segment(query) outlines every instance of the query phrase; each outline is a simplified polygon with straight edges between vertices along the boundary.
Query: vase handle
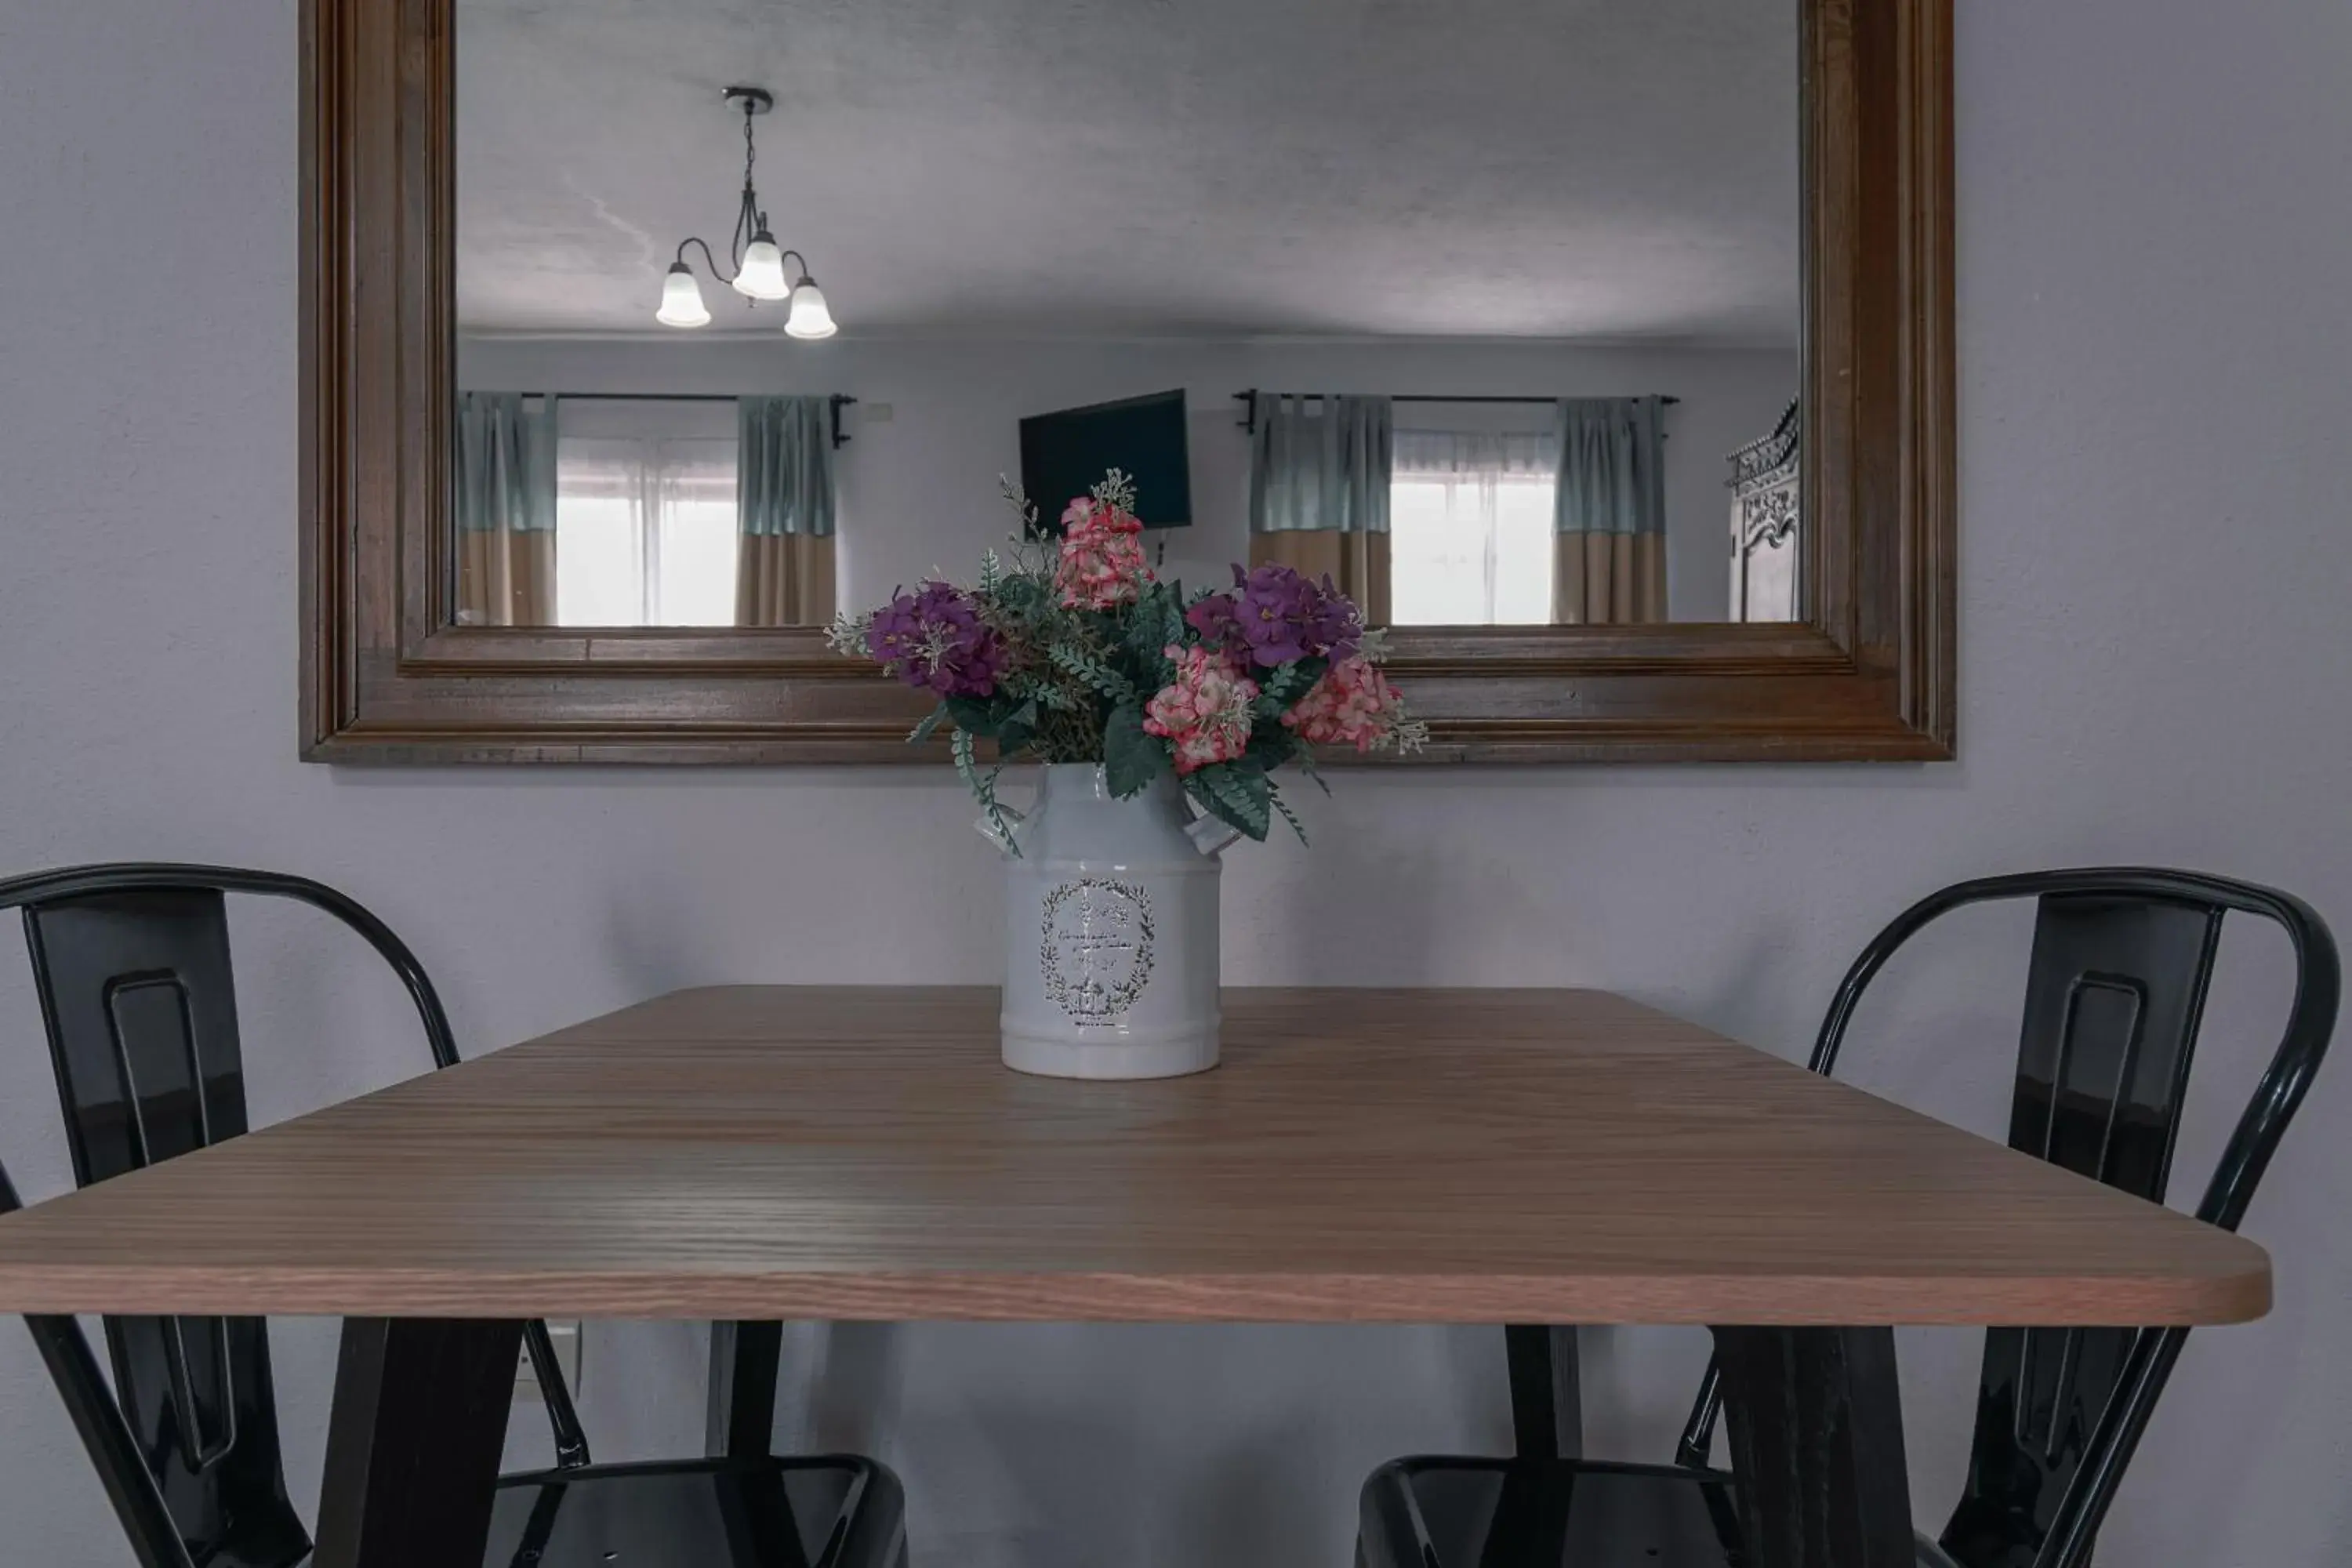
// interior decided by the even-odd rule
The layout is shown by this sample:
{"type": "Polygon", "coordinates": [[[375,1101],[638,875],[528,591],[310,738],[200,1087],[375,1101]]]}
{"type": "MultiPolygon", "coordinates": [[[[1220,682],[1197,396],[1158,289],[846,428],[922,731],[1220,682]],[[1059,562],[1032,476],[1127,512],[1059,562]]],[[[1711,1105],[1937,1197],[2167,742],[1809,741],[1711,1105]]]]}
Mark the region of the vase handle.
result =
{"type": "Polygon", "coordinates": [[[1213,858],[1243,837],[1240,830],[1213,816],[1202,816],[1190,822],[1185,830],[1188,837],[1203,856],[1213,858]]]}
{"type": "Polygon", "coordinates": [[[975,830],[1003,852],[1018,858],[1021,852],[1012,835],[1026,819],[1026,814],[1011,806],[999,804],[993,816],[984,811],[974,822],[975,830]],[[1000,829],[998,824],[999,818],[1004,826],[1000,829]]]}

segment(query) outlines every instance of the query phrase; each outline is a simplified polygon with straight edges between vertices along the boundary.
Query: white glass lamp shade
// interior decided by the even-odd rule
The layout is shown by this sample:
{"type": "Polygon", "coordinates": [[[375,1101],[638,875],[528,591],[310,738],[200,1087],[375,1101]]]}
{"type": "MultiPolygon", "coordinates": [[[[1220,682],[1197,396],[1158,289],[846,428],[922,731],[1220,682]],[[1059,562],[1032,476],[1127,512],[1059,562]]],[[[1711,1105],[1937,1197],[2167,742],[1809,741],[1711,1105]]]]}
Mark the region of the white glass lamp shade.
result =
{"type": "Polygon", "coordinates": [[[693,274],[683,261],[673,264],[666,278],[656,320],[666,325],[680,328],[693,328],[708,324],[712,320],[693,274]]]}
{"type": "Polygon", "coordinates": [[[763,229],[753,239],[746,250],[732,286],[740,292],[754,300],[777,300],[785,299],[793,290],[784,272],[782,252],[769,234],[763,229]]]}
{"type": "Polygon", "coordinates": [[[789,335],[802,339],[823,339],[834,335],[837,330],[820,289],[813,279],[804,277],[793,289],[785,330],[789,335]]]}

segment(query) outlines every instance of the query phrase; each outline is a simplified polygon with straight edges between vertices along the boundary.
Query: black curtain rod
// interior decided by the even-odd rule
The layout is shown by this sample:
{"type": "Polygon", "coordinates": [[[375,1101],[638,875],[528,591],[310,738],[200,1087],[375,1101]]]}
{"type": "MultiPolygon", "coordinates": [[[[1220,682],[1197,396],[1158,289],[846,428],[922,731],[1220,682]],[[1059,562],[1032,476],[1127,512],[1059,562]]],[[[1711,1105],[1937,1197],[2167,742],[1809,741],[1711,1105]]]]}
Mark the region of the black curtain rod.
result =
{"type": "MultiPolygon", "coordinates": [[[[752,394],[738,395],[703,394],[572,393],[558,391],[547,395],[562,401],[647,401],[698,403],[739,403],[743,396],[773,395],[752,394]]],[[[849,395],[829,395],[831,444],[837,449],[853,438],[843,427],[841,416],[843,406],[855,404],[859,400],[849,395]]]]}
{"type": "MultiPolygon", "coordinates": [[[[1559,397],[1509,395],[1387,395],[1391,402],[1452,404],[1518,405],[1545,405],[1560,401],[1559,397]]],[[[1234,400],[1246,404],[1239,426],[1254,435],[1260,398],[1266,397],[1288,397],[1320,400],[1337,394],[1286,394],[1251,389],[1231,395],[1234,400]]],[[[1678,405],[1682,399],[1671,395],[1658,397],[1663,405],[1678,405]]]]}
{"type": "MultiPolygon", "coordinates": [[[[640,393],[563,392],[560,390],[550,394],[562,401],[646,401],[698,403],[712,402],[737,403],[744,396],[782,395],[762,394],[658,394],[640,393]]],[[[830,401],[839,404],[854,404],[858,400],[846,395],[830,395],[830,401]]]]}
{"type": "Polygon", "coordinates": [[[734,403],[740,401],[740,395],[710,395],[557,392],[551,395],[563,401],[646,401],[698,403],[718,402],[734,403]]]}
{"type": "MultiPolygon", "coordinates": [[[[1387,395],[1392,402],[1458,404],[1549,404],[1560,401],[1560,397],[1509,395],[1387,395]]],[[[1285,394],[1255,389],[1231,395],[1234,400],[1249,400],[1260,397],[1286,396],[1320,399],[1332,394],[1285,394]]],[[[1662,395],[1658,401],[1666,405],[1678,405],[1682,400],[1676,395],[1662,395]]]]}

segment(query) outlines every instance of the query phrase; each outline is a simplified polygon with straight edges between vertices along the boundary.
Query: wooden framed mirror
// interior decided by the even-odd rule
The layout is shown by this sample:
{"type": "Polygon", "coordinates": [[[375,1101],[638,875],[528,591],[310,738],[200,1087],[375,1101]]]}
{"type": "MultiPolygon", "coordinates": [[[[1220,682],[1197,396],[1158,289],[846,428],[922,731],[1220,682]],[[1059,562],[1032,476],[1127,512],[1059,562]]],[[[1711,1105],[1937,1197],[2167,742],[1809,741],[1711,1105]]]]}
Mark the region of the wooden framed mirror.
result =
{"type": "Polygon", "coordinates": [[[966,574],[996,534],[995,473],[1019,465],[1020,419],[1183,385],[1193,528],[1159,536],[1194,577],[1239,553],[1260,425],[1377,394],[1403,444],[1544,436],[1540,422],[1643,404],[1663,426],[1664,567],[1608,601],[1612,541],[1569,532],[1563,467],[1540,489],[1457,503],[1452,469],[1415,468],[1377,550],[1394,581],[1391,674],[1433,726],[1432,762],[1931,760],[1953,755],[1956,634],[1950,0],[1796,0],[1768,24],[1749,0],[1687,0],[1609,17],[1538,5],[1383,9],[1339,49],[1301,5],[1096,14],[1151,37],[1078,38],[1024,0],[940,10],[940,28],[854,6],[814,26],[692,0],[659,0],[634,23],[498,0],[304,0],[302,754],[331,763],[880,763],[944,758],[903,742],[925,700],[826,649],[818,610],[874,600],[929,568],[966,574]],[[752,537],[744,444],[756,401],[778,404],[843,499],[814,537],[752,537]],[[781,330],[800,301],[748,306],[722,280],[750,275],[749,229],[718,245],[749,150],[765,194],[739,216],[819,259],[838,340],[807,343],[781,330]],[[567,522],[537,540],[483,529],[476,491],[561,448],[567,522]],[[653,318],[681,268],[723,319],[679,335],[653,318]],[[1777,519],[1751,527],[1760,455],[1780,465],[1777,519]],[[1786,366],[1736,377],[1699,364],[1740,353],[1786,366]],[[541,434],[478,452],[482,432],[543,419],[541,434]],[[1112,205],[1151,157],[1147,209],[1112,205]],[[762,75],[767,106],[720,97],[762,75]]]}

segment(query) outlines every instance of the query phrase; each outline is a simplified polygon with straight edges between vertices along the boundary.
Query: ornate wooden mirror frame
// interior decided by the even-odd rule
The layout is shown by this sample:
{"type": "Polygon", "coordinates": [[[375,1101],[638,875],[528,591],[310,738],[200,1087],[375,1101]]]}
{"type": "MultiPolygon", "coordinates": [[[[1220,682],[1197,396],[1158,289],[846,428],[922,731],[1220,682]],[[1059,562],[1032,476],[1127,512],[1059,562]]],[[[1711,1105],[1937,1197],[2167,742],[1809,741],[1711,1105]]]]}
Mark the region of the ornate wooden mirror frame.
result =
{"type": "MultiPolygon", "coordinates": [[[[305,0],[302,268],[301,753],[324,762],[871,763],[944,758],[945,748],[903,744],[922,700],[826,651],[818,629],[509,629],[455,626],[432,563],[447,558],[454,314],[453,0],[305,0]]],[[[1950,0],[1801,0],[1806,332],[1802,387],[1809,619],[1788,625],[1671,624],[1610,627],[1399,629],[1391,671],[1435,730],[1429,762],[1932,760],[1953,755],[1956,634],[1950,0]]]]}

